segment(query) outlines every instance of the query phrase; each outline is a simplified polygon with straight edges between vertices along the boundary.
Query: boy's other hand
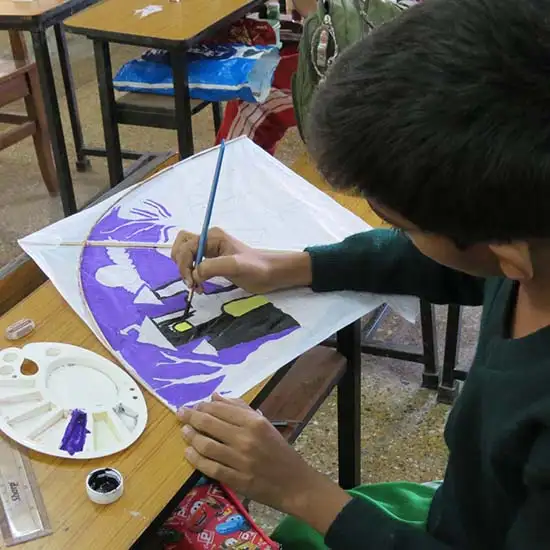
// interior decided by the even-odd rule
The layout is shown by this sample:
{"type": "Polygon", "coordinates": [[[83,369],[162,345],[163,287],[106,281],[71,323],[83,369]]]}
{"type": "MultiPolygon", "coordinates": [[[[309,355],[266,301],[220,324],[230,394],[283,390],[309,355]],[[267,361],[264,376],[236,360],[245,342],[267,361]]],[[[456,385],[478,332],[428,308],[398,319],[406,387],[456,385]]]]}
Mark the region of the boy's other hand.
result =
{"type": "Polygon", "coordinates": [[[172,258],[177,264],[182,277],[188,287],[195,287],[201,293],[201,283],[214,277],[224,277],[239,287],[253,294],[270,292],[278,289],[311,284],[311,264],[309,254],[305,252],[289,253],[268,252],[252,248],[229,235],[219,228],[212,228],[208,233],[205,251],[205,258],[195,270],[194,263],[198,249],[199,235],[183,231],[178,234],[172,249],[172,258]]]}
{"type": "Polygon", "coordinates": [[[227,399],[214,394],[212,402],[200,404],[192,409],[183,408],[178,414],[184,425],[182,429],[183,436],[189,444],[186,454],[188,461],[205,475],[226,484],[237,492],[259,502],[300,518],[322,533],[326,532],[342,508],[351,498],[333,482],[309,466],[272,425],[268,420],[240,400],[227,399]]]}

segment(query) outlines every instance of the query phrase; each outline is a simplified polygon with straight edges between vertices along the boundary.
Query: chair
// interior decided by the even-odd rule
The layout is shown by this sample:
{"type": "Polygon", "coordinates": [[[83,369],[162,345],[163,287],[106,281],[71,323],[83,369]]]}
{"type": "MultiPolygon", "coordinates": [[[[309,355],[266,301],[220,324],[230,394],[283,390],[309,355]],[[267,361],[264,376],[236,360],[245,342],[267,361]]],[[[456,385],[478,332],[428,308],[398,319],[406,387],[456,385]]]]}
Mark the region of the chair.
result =
{"type": "Polygon", "coordinates": [[[36,264],[26,255],[22,254],[10,263],[0,269],[0,316],[3,315],[19,302],[25,298],[46,281],[46,277],[36,264]]]}
{"type": "MultiPolygon", "coordinates": [[[[178,124],[176,119],[175,100],[174,96],[168,96],[131,92],[118,93],[114,94],[113,114],[112,118],[103,117],[103,125],[106,144],[113,143],[118,145],[106,150],[98,148],[86,148],[85,153],[92,156],[106,156],[110,167],[110,183],[113,188],[123,180],[118,174],[123,159],[132,160],[142,159],[143,153],[139,152],[120,149],[119,125],[123,125],[178,130],[178,124]]],[[[220,103],[197,100],[191,100],[190,105],[192,117],[210,105],[212,109],[214,139],[220,128],[222,116],[222,108],[220,103]]],[[[100,90],[106,86],[99,76],[100,90]]],[[[124,177],[128,174],[124,173],[124,177]]]]}
{"type": "Polygon", "coordinates": [[[36,65],[28,60],[26,47],[21,31],[8,31],[10,40],[12,55],[11,59],[0,58],[0,108],[19,100],[24,100],[26,113],[0,112],[0,123],[16,126],[0,134],[0,151],[30,136],[33,137],[35,149],[42,177],[50,195],[55,195],[58,191],[58,184],[52,155],[50,142],[36,65]]]}

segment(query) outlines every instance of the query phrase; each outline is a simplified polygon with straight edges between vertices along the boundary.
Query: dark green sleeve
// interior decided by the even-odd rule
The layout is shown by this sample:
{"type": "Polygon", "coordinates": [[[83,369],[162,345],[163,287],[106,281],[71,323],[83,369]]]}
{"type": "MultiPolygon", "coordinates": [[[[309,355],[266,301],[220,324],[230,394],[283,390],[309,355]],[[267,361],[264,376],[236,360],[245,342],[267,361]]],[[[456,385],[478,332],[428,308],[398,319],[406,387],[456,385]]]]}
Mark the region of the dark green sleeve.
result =
{"type": "Polygon", "coordinates": [[[326,545],[332,550],[356,550],[360,548],[366,548],[390,550],[456,550],[449,546],[439,541],[425,531],[394,519],[364,499],[356,497],[345,506],[331,526],[325,538],[326,545]]]}
{"type": "MultiPolygon", "coordinates": [[[[356,550],[358,547],[389,550],[463,550],[465,547],[453,547],[436,539],[426,531],[399,521],[386,514],[366,500],[356,497],[345,506],[331,526],[325,538],[325,544],[333,550],[356,550]]],[[[550,523],[548,519],[550,507],[550,433],[545,433],[538,441],[524,471],[525,497],[523,504],[505,536],[506,542],[504,548],[508,550],[548,550],[550,546],[550,523]]]]}
{"type": "Polygon", "coordinates": [[[444,267],[420,253],[406,236],[393,230],[374,230],[351,236],[337,244],[307,248],[312,260],[312,289],[316,291],[353,290],[384,294],[409,295],[417,296],[437,304],[482,305],[485,280],[444,267]]]}

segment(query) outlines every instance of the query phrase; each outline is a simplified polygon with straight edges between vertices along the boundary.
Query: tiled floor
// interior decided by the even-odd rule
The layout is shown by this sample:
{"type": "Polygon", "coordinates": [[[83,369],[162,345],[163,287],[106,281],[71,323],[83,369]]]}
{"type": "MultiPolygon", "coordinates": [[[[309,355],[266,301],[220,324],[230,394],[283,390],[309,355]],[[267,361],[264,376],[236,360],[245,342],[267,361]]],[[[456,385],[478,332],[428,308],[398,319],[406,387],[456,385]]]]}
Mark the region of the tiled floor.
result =
{"type": "MultiPolygon", "coordinates": [[[[434,394],[419,388],[420,366],[390,360],[364,356],[362,403],[363,481],[370,482],[403,478],[422,481],[442,477],[446,453],[441,435],[448,407],[436,404],[434,394]]],[[[16,239],[59,218],[61,214],[59,200],[48,197],[37,167],[31,140],[27,140],[0,154],[2,197],[0,204],[0,265],[4,264],[19,253],[16,239]]],[[[81,38],[71,37],[70,48],[86,142],[91,145],[103,145],[101,122],[91,45],[81,38]]],[[[336,476],[336,423],[335,400],[332,396],[322,408],[297,443],[296,448],[311,463],[331,477],[336,476]]],[[[122,147],[146,151],[162,151],[175,149],[175,132],[131,127],[123,127],[122,132],[122,147]]],[[[92,170],[83,174],[73,172],[78,201],[85,201],[107,186],[105,160],[92,158],[92,170]]],[[[395,317],[389,317],[379,332],[379,337],[403,343],[418,340],[420,330],[395,317]]],[[[477,333],[478,314],[475,310],[467,310],[460,361],[466,365],[472,356],[477,333]]],[[[197,151],[212,144],[213,128],[207,111],[194,118],[194,132],[197,151]]],[[[278,156],[284,163],[291,164],[303,147],[295,132],[290,132],[279,149],[278,156]]],[[[140,51],[129,47],[113,47],[113,66],[117,67],[124,61],[136,55],[140,51]]],[[[261,522],[269,526],[276,521],[277,515],[269,511],[256,509],[261,522]]],[[[74,153],[65,111],[64,123],[71,162],[74,167],[74,153]]],[[[6,50],[5,33],[0,38],[0,52],[6,50]]],[[[437,324],[442,329],[441,318],[437,324]]]]}

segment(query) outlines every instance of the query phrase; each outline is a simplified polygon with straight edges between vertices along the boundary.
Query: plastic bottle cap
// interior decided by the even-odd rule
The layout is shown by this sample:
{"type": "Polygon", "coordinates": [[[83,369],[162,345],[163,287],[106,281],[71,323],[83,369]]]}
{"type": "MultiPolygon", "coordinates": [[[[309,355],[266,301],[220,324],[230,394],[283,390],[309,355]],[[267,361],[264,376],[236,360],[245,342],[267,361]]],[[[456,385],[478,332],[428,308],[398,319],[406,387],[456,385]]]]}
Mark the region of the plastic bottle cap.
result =
{"type": "Polygon", "coordinates": [[[86,479],[86,488],[88,496],[94,503],[101,504],[110,504],[118,500],[123,495],[123,476],[118,470],[110,468],[100,468],[94,470],[89,473],[86,479]]]}

